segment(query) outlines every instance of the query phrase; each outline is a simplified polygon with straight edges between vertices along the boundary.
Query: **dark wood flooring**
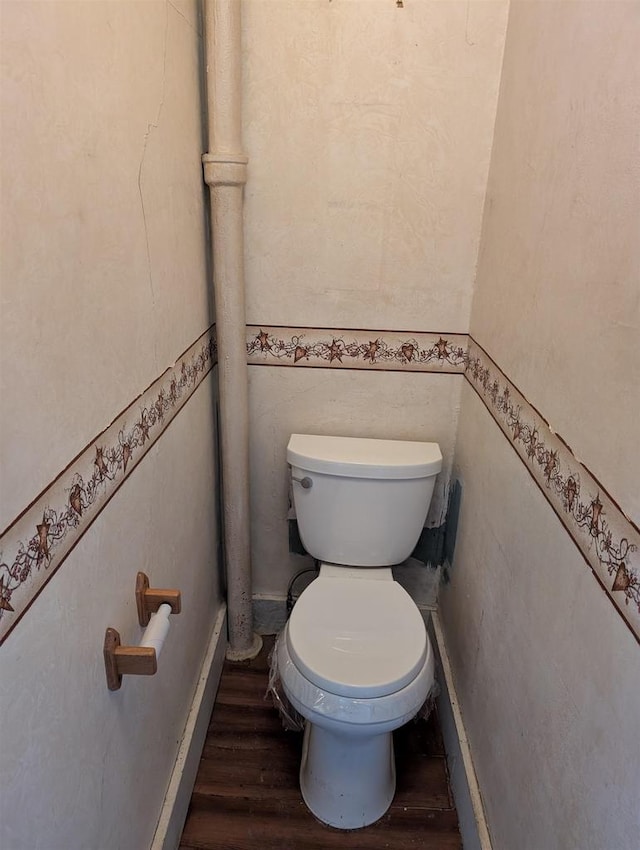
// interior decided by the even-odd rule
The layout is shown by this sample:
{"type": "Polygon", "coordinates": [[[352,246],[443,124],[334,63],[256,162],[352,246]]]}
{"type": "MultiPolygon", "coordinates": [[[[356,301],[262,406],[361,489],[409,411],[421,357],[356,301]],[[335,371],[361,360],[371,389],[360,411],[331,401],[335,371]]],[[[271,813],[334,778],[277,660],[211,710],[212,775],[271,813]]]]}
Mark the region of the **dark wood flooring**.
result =
{"type": "Polygon", "coordinates": [[[383,818],[369,827],[348,832],[331,828],[316,820],[301,799],[298,782],[302,734],[284,731],[277,711],[265,697],[268,675],[267,655],[274,639],[267,638],[261,654],[254,661],[225,665],[200,764],[180,845],[181,850],[329,850],[333,848],[367,850],[418,848],[427,850],[462,850],[457,817],[450,791],[442,741],[435,712],[427,721],[411,722],[395,733],[397,789],[391,808],[383,818]]]}

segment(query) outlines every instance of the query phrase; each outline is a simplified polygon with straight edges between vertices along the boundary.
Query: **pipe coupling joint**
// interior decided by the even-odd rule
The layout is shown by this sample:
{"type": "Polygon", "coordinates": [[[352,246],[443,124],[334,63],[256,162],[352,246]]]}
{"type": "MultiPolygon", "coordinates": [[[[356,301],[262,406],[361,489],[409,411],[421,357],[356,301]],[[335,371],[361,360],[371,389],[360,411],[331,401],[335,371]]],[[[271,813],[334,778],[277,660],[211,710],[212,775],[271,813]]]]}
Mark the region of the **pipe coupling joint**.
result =
{"type": "Polygon", "coordinates": [[[234,155],[218,156],[205,153],[202,158],[205,182],[210,186],[244,186],[247,181],[247,168],[248,158],[242,154],[234,155]]]}

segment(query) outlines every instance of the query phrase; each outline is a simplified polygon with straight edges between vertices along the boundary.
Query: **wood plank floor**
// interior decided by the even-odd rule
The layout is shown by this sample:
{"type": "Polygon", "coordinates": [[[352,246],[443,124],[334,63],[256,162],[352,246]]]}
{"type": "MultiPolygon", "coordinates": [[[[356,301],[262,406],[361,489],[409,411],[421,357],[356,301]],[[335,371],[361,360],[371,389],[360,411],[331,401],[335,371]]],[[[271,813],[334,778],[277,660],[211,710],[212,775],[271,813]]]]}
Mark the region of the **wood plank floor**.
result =
{"type": "Polygon", "coordinates": [[[424,850],[462,850],[457,818],[450,791],[441,736],[435,712],[427,721],[410,722],[395,734],[397,777],[396,795],[389,811],[380,821],[366,828],[348,832],[331,828],[316,820],[301,800],[298,782],[302,734],[283,731],[279,716],[269,700],[264,699],[268,676],[268,653],[274,640],[267,638],[261,655],[253,661],[225,665],[180,845],[181,850],[328,850],[351,847],[360,850],[381,850],[385,848],[420,848],[424,850]]]}

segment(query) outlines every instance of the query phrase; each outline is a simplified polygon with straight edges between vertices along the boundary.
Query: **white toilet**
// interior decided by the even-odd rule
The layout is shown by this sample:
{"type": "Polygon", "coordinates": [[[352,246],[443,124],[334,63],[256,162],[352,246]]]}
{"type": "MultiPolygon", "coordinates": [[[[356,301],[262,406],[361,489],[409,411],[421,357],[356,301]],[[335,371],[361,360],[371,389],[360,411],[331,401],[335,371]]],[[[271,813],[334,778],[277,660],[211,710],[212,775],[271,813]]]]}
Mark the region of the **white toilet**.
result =
{"type": "Polygon", "coordinates": [[[438,444],[293,434],[287,450],[300,535],[307,551],[321,562],[319,577],[302,593],[277,644],[277,668],[286,697],[306,720],[300,779],[301,793],[309,809],[322,821],[334,827],[352,829],[366,826],[384,815],[396,793],[392,731],[414,717],[423,704],[434,682],[434,658],[422,617],[411,597],[392,577],[391,567],[409,557],[423,528],[442,458],[438,444]]]}

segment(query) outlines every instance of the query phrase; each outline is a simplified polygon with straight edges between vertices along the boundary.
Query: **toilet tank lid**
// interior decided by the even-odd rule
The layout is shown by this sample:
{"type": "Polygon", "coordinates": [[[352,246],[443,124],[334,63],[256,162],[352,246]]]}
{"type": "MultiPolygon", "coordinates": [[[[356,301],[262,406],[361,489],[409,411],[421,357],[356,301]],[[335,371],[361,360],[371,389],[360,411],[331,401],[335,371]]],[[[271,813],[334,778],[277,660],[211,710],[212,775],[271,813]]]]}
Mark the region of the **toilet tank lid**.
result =
{"type": "Polygon", "coordinates": [[[438,443],[348,437],[292,434],[287,449],[287,463],[307,471],[350,477],[385,479],[405,479],[429,477],[438,473],[442,466],[442,455],[438,443]]]}

